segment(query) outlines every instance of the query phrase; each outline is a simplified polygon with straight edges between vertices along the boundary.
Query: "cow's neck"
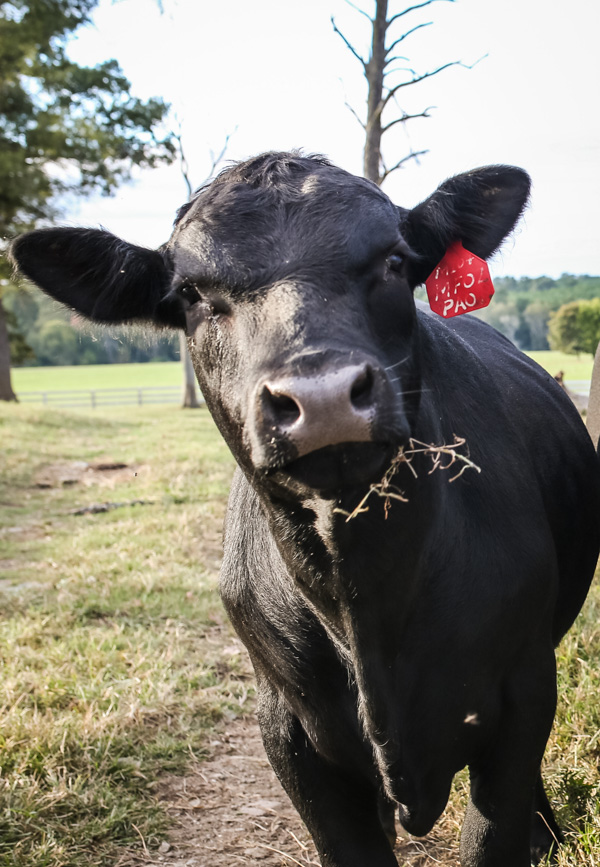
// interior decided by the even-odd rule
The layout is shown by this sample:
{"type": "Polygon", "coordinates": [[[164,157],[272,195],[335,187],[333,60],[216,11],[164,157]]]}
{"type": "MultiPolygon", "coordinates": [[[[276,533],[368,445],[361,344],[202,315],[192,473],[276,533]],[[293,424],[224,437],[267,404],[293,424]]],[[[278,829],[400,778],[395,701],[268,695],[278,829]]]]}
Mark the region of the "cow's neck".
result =
{"type": "Polygon", "coordinates": [[[389,791],[399,793],[392,781],[392,768],[399,765],[401,736],[396,712],[399,686],[395,679],[396,664],[422,610],[423,585],[429,580],[423,552],[427,550],[427,537],[438,513],[436,498],[444,499],[444,485],[438,477],[425,475],[406,487],[409,502],[393,502],[385,518],[385,500],[374,497],[367,511],[350,520],[336,510],[335,501],[315,500],[304,503],[301,509],[271,501],[268,506],[272,529],[288,570],[296,585],[329,633],[352,670],[358,687],[361,719],[374,746],[379,769],[389,791]]]}
{"type": "Polygon", "coordinates": [[[359,640],[363,630],[373,633],[385,628],[384,622],[394,611],[394,627],[391,632],[396,636],[401,632],[401,620],[410,616],[411,602],[420,579],[422,552],[435,515],[439,514],[444,492],[438,478],[428,475],[424,467],[417,480],[406,466],[399,475],[399,483],[406,495],[407,502],[383,498],[374,493],[355,517],[349,517],[350,510],[360,503],[361,493],[342,501],[314,497],[295,504],[268,496],[263,499],[275,539],[291,576],[311,607],[351,645],[359,640]]]}

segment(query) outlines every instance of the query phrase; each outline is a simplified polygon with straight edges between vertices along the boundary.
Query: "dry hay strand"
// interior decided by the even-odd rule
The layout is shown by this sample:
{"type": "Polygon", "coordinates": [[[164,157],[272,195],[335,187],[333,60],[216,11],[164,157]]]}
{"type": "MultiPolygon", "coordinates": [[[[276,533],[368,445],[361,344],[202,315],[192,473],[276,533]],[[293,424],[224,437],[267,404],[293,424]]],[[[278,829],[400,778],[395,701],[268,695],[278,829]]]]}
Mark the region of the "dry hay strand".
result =
{"type": "Polygon", "coordinates": [[[414,477],[418,478],[413,462],[416,455],[422,454],[431,458],[432,466],[428,473],[430,475],[437,470],[448,470],[456,464],[460,464],[460,469],[449,479],[449,483],[456,481],[468,469],[474,469],[478,474],[482,470],[467,455],[459,453],[458,449],[466,445],[466,440],[454,434],[454,443],[450,445],[436,445],[424,443],[415,439],[411,438],[407,447],[401,446],[389,465],[380,482],[372,484],[357,506],[350,512],[338,507],[333,511],[346,516],[346,523],[359,515],[368,511],[367,501],[374,495],[384,499],[384,511],[386,520],[394,500],[406,503],[409,501],[404,492],[392,481],[402,465],[406,465],[412,473],[414,477]]]}

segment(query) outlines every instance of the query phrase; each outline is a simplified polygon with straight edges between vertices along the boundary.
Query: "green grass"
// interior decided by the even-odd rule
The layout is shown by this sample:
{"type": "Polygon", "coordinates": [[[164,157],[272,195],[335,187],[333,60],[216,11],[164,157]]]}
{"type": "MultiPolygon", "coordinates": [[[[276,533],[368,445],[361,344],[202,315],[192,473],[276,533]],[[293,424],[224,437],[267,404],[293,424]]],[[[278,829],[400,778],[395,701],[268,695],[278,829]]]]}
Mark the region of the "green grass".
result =
{"type": "Polygon", "coordinates": [[[144,387],[178,385],[182,385],[182,371],[180,362],[147,363],[133,364],[87,365],[64,367],[26,367],[13,369],[12,373],[13,387],[16,393],[27,391],[50,390],[65,390],[126,387],[144,387]]]}
{"type": "MultiPolygon", "coordinates": [[[[239,712],[248,692],[247,673],[233,657],[220,653],[224,642],[232,643],[216,591],[220,528],[233,462],[206,412],[138,407],[71,412],[0,403],[0,594],[0,663],[2,727],[0,731],[0,864],[9,867],[106,867],[115,863],[122,847],[156,847],[167,831],[168,819],[153,794],[156,780],[164,771],[184,772],[191,754],[202,757],[212,725],[239,712]],[[125,503],[138,499],[147,505],[124,506],[102,514],[72,515],[75,508],[108,501],[125,503]],[[94,466],[114,460],[128,465],[115,472],[82,468],[80,461],[94,466]]],[[[596,584],[576,625],[559,649],[559,707],[544,769],[549,792],[568,840],[559,857],[559,867],[600,866],[600,587],[596,584]]],[[[449,808],[433,836],[455,845],[465,803],[465,773],[459,776],[449,808]]]]}
{"type": "Polygon", "coordinates": [[[532,358],[553,376],[562,370],[566,380],[589,380],[591,376],[593,364],[593,357],[590,355],[567,355],[566,353],[551,351],[538,351],[526,353],[532,358]]]}
{"type": "Polygon", "coordinates": [[[562,828],[566,830],[567,844],[557,860],[560,867],[573,867],[584,864],[588,867],[599,867],[600,862],[600,590],[597,579],[574,629],[567,636],[558,650],[558,709],[555,725],[546,760],[546,775],[557,811],[557,817],[562,828]]]}
{"type": "MultiPolygon", "coordinates": [[[[546,752],[542,770],[547,792],[559,824],[565,836],[565,843],[559,850],[555,867],[600,867],[600,586],[597,574],[583,611],[557,651],[558,679],[558,705],[553,729],[546,752]]],[[[464,770],[456,777],[449,806],[432,836],[440,842],[440,863],[452,867],[457,867],[457,862],[447,851],[449,843],[458,852],[460,830],[468,793],[468,776],[464,770]]]]}
{"type": "Polygon", "coordinates": [[[45,411],[26,406],[0,404],[0,591],[2,598],[0,625],[2,724],[0,739],[0,864],[45,867],[114,864],[119,846],[156,846],[169,824],[153,795],[154,782],[161,772],[183,770],[191,755],[202,755],[208,731],[223,714],[235,715],[248,692],[236,657],[222,657],[217,643],[206,639],[229,631],[216,592],[216,572],[222,516],[233,463],[206,412],[137,408],[92,414],[45,411]],[[75,468],[82,480],[64,485],[60,479],[74,462],[105,463],[112,460],[127,463],[127,468],[111,471],[75,468]],[[101,514],[72,515],[72,509],[101,502],[127,502],[142,499],[147,505],[126,506],[101,514]]]}

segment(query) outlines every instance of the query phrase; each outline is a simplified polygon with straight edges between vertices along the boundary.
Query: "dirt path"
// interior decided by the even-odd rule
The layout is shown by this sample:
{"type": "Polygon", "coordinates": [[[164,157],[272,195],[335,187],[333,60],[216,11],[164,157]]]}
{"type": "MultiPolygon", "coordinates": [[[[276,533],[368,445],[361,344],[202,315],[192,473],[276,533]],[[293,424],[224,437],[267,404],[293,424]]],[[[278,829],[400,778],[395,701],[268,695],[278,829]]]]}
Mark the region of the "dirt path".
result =
{"type": "MultiPolygon", "coordinates": [[[[231,867],[237,865],[268,867],[319,867],[320,863],[310,836],[273,773],[265,755],[256,721],[250,716],[231,721],[212,744],[213,754],[209,760],[194,765],[185,777],[169,776],[161,781],[159,796],[175,821],[168,840],[157,852],[124,855],[115,867],[231,867]]],[[[400,865],[415,867],[432,867],[436,864],[456,865],[455,854],[438,834],[427,841],[400,839],[396,851],[400,865]]]]}
{"type": "Polygon", "coordinates": [[[195,765],[186,777],[168,777],[161,782],[160,797],[167,802],[175,823],[169,839],[169,850],[163,843],[163,852],[139,863],[145,867],[161,862],[172,867],[218,867],[261,864],[265,867],[299,864],[303,867],[319,864],[312,841],[272,771],[263,749],[257,724],[253,718],[246,717],[232,721],[212,743],[213,755],[209,760],[195,765]]]}
{"type": "MultiPolygon", "coordinates": [[[[174,820],[172,831],[158,851],[124,855],[115,867],[231,867],[237,865],[268,867],[319,867],[320,863],[310,836],[272,771],[265,754],[256,720],[250,715],[226,723],[210,745],[212,752],[209,760],[193,764],[186,777],[170,776],[161,779],[157,794],[174,820]]],[[[408,867],[430,867],[441,864],[450,867],[457,865],[456,851],[448,842],[448,833],[442,828],[424,841],[400,838],[396,848],[399,864],[408,867]]]]}

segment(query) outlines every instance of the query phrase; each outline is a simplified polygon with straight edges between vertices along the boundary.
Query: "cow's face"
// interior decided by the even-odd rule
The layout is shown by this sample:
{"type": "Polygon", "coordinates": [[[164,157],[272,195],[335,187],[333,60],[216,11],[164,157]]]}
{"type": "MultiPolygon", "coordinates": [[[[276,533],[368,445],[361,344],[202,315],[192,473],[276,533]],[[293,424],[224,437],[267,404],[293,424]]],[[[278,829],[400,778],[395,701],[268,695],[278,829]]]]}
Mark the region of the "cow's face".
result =
{"type": "Polygon", "coordinates": [[[377,480],[400,443],[406,441],[419,399],[418,365],[415,361],[415,309],[405,268],[410,250],[400,231],[401,213],[375,185],[330,167],[308,161],[305,170],[272,179],[266,190],[235,181],[216,183],[201,193],[180,220],[165,251],[172,264],[172,292],[182,299],[192,354],[203,394],[240,463],[274,484],[315,487],[326,490],[377,480]]]}
{"type": "Polygon", "coordinates": [[[181,210],[171,239],[160,252],[133,247],[103,232],[63,229],[38,231],[22,237],[13,245],[13,255],[21,270],[46,291],[91,318],[108,322],[142,319],[185,328],[200,385],[208,405],[239,463],[253,478],[283,494],[314,495],[315,490],[328,495],[379,480],[397,447],[408,440],[419,407],[420,385],[419,339],[412,289],[428,275],[450,243],[459,239],[478,256],[489,256],[514,225],[528,196],[528,178],[522,171],[498,166],[453,178],[411,213],[398,208],[372,183],[350,175],[320,159],[302,158],[292,154],[270,154],[229,169],[181,210]]]}

